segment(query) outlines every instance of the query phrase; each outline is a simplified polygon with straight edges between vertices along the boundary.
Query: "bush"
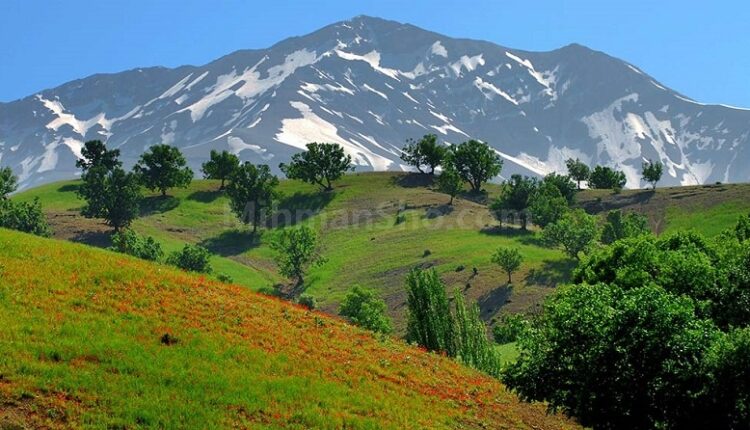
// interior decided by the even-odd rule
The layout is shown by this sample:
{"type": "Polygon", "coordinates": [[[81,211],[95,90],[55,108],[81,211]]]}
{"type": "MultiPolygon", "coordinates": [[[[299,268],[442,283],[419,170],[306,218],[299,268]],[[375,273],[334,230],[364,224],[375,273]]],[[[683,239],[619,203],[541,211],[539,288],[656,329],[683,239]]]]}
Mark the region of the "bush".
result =
{"type": "Polygon", "coordinates": [[[298,304],[307,308],[311,310],[313,310],[317,308],[317,300],[313,296],[305,294],[302,294],[298,299],[298,304]]]}
{"type": "Polygon", "coordinates": [[[380,298],[374,290],[362,288],[358,286],[354,286],[346,295],[340,306],[339,315],[346,317],[353,323],[363,328],[379,333],[390,333],[393,329],[390,321],[386,314],[387,307],[385,302],[380,298]]]}
{"type": "Polygon", "coordinates": [[[161,260],[164,254],[160,244],[152,237],[144,237],[140,236],[131,229],[126,230],[114,233],[112,237],[113,246],[111,248],[112,250],[134,256],[143,259],[153,261],[157,261],[161,260]]]}
{"type": "Polygon", "coordinates": [[[221,282],[226,284],[230,284],[234,282],[233,277],[230,275],[222,273],[220,273],[217,275],[217,279],[221,282]]]}
{"type": "Polygon", "coordinates": [[[184,270],[202,273],[210,273],[212,270],[210,263],[211,254],[207,249],[199,245],[194,245],[186,244],[182,250],[173,252],[168,258],[167,262],[184,270]]]}
{"type": "Polygon", "coordinates": [[[529,323],[522,316],[513,314],[514,315],[504,315],[498,323],[494,326],[492,331],[495,342],[499,344],[515,343],[524,331],[529,328],[529,323]]]}
{"type": "Polygon", "coordinates": [[[0,199],[0,227],[16,230],[44,237],[49,237],[52,233],[51,229],[43,212],[41,206],[39,199],[35,198],[33,202],[16,202],[0,199]]]}

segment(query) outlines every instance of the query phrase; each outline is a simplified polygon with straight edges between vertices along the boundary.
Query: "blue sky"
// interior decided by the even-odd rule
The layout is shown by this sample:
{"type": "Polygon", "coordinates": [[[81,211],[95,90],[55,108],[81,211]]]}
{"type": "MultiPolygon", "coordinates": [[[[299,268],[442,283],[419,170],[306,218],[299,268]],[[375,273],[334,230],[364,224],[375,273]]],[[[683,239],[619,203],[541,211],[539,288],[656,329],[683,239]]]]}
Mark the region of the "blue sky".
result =
{"type": "Polygon", "coordinates": [[[620,57],[638,66],[666,85],[698,101],[750,107],[750,2],[739,0],[719,0],[711,2],[664,0],[657,1],[527,0],[448,1],[394,0],[369,1],[319,0],[312,1],[166,0],[95,1],[91,0],[3,0],[0,15],[0,101],[9,101],[98,72],[114,72],[141,66],[203,64],[238,49],[267,47],[286,37],[305,34],[331,23],[364,14],[405,22],[451,36],[488,40],[509,47],[528,50],[550,50],[574,42],[620,57]]]}

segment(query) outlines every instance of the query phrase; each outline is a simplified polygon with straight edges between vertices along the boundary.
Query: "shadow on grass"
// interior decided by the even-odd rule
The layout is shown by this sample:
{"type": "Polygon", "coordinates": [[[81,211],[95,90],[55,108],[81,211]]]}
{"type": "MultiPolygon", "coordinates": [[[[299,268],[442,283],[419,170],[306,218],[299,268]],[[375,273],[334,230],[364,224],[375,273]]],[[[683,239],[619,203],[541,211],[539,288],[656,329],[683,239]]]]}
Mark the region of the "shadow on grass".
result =
{"type": "Polygon", "coordinates": [[[435,175],[426,174],[418,173],[410,173],[403,175],[395,176],[391,178],[391,182],[395,185],[406,188],[428,187],[433,185],[435,179],[435,175]]]}
{"type": "Polygon", "coordinates": [[[547,244],[539,235],[532,231],[528,230],[524,230],[518,227],[502,226],[491,226],[482,228],[479,233],[492,236],[502,236],[516,238],[521,243],[525,245],[532,245],[540,247],[547,247],[547,244]]]}
{"type": "Polygon", "coordinates": [[[216,236],[204,240],[199,244],[215,254],[225,257],[240,255],[251,249],[258,247],[261,242],[261,232],[254,233],[250,230],[241,230],[235,229],[224,231],[216,236]]]}
{"type": "Polygon", "coordinates": [[[140,216],[148,216],[153,214],[164,213],[172,210],[179,206],[180,202],[178,198],[171,196],[150,196],[143,199],[140,206],[140,216]]]}
{"type": "Polygon", "coordinates": [[[457,196],[463,199],[469,201],[479,204],[484,205],[488,204],[489,200],[489,196],[485,190],[477,192],[473,191],[464,191],[457,196]]]}
{"type": "Polygon", "coordinates": [[[205,190],[201,191],[196,191],[187,196],[187,199],[190,200],[199,202],[204,203],[210,203],[214,201],[222,195],[224,191],[214,190],[205,190]]]}
{"type": "Polygon", "coordinates": [[[74,242],[80,243],[100,248],[107,248],[112,246],[112,231],[88,231],[86,232],[81,232],[73,236],[70,240],[74,242]]]}
{"type": "Polygon", "coordinates": [[[550,287],[555,287],[559,284],[569,282],[571,272],[576,266],[576,261],[567,258],[560,260],[545,260],[541,267],[531,269],[523,280],[528,284],[533,284],[542,285],[550,287]]]}
{"type": "Polygon", "coordinates": [[[330,192],[320,191],[316,193],[309,193],[297,192],[292,195],[283,197],[280,202],[275,212],[266,222],[267,227],[271,228],[291,226],[295,225],[317,214],[331,202],[335,196],[335,192],[330,192]]]}
{"type": "Polygon", "coordinates": [[[62,186],[57,189],[58,192],[77,192],[80,188],[80,184],[67,184],[62,186]]]}
{"type": "Polygon", "coordinates": [[[480,309],[480,317],[486,322],[490,320],[496,313],[496,312],[506,304],[510,302],[510,298],[513,291],[512,285],[503,285],[505,286],[497,287],[479,298],[477,303],[480,309]]]}
{"type": "Polygon", "coordinates": [[[428,219],[432,219],[448,215],[454,211],[454,207],[447,204],[442,205],[430,207],[426,209],[424,217],[428,219]]]}

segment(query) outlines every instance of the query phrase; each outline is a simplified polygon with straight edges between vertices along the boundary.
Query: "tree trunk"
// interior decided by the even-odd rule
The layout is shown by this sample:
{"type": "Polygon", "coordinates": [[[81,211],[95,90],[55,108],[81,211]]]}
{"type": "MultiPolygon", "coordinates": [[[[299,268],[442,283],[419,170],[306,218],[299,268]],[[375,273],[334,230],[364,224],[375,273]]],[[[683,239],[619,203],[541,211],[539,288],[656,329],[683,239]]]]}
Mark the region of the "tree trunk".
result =
{"type": "Polygon", "coordinates": [[[166,189],[162,189],[161,191],[161,195],[162,197],[166,197],[166,189]]]}
{"type": "Polygon", "coordinates": [[[220,188],[218,189],[223,190],[225,186],[225,178],[222,178],[221,181],[220,188]]]}
{"type": "Polygon", "coordinates": [[[453,205],[454,197],[452,194],[448,205],[451,206],[453,205]]]}
{"type": "Polygon", "coordinates": [[[508,274],[508,284],[511,284],[512,282],[512,272],[509,271],[508,274]]]}

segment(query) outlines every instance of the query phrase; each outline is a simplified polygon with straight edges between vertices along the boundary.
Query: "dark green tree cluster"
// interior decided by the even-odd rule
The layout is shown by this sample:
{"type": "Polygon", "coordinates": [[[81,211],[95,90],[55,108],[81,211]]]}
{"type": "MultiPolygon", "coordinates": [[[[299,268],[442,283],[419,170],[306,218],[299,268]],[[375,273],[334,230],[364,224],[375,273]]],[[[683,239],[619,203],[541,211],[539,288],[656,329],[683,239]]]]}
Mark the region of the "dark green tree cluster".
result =
{"type": "Polygon", "coordinates": [[[479,315],[478,305],[467,305],[460,290],[454,293],[454,305],[452,309],[445,291],[445,286],[434,269],[426,270],[413,269],[408,275],[406,281],[408,311],[407,318],[407,339],[431,351],[443,353],[456,358],[463,363],[492,375],[498,375],[500,368],[499,358],[487,336],[486,327],[479,315]]]}
{"type": "Polygon", "coordinates": [[[126,229],[113,234],[112,237],[112,250],[150,261],[160,261],[164,255],[161,245],[152,237],[143,237],[139,235],[134,231],[130,229],[126,229]]]}
{"type": "Polygon", "coordinates": [[[167,258],[167,263],[175,266],[183,270],[201,273],[212,273],[212,268],[210,262],[211,254],[209,250],[200,245],[185,244],[182,249],[171,253],[167,258]]]}
{"type": "Polygon", "coordinates": [[[626,178],[625,173],[605,166],[596,166],[591,173],[588,182],[590,188],[597,189],[611,189],[617,191],[622,190],[626,183],[626,178]]]}
{"type": "Polygon", "coordinates": [[[605,222],[601,231],[601,242],[604,244],[612,244],[618,240],[630,237],[636,237],[641,235],[650,233],[648,226],[648,220],[644,215],[634,212],[630,212],[624,213],[620,210],[612,210],[607,213],[605,222]]]}
{"type": "Polygon", "coordinates": [[[500,197],[491,205],[491,209],[496,217],[501,221],[509,215],[519,217],[521,224],[521,228],[525,230],[530,217],[534,224],[544,227],[561,219],[575,199],[576,188],[570,177],[553,173],[540,180],[536,178],[514,174],[504,183],[500,197]]]}
{"type": "Polygon", "coordinates": [[[226,193],[230,201],[230,207],[240,221],[246,224],[252,223],[254,232],[256,232],[267,212],[272,206],[278,195],[275,189],[279,182],[278,178],[271,173],[269,166],[265,165],[256,165],[246,162],[233,171],[229,179],[230,181],[226,189],[226,193]]]}
{"type": "Polygon", "coordinates": [[[221,181],[219,190],[223,190],[225,186],[225,181],[233,175],[240,166],[240,160],[236,155],[226,151],[219,152],[215,150],[210,150],[210,160],[202,164],[202,170],[206,179],[215,179],[221,181]]]}
{"type": "Polygon", "coordinates": [[[392,332],[392,323],[386,314],[387,306],[384,300],[380,298],[374,290],[365,288],[355,285],[347,294],[341,304],[339,310],[339,315],[345,317],[354,324],[377,333],[388,334],[392,332]]]}
{"type": "Polygon", "coordinates": [[[17,178],[9,167],[0,168],[0,227],[24,232],[45,237],[49,237],[52,233],[45,216],[42,210],[40,201],[37,197],[31,202],[17,202],[10,199],[9,194],[15,191],[18,186],[18,182],[17,178]]]}
{"type": "Polygon", "coordinates": [[[190,168],[186,166],[186,160],[178,148],[164,144],[151,146],[146,153],[142,154],[140,160],[134,167],[134,171],[138,176],[140,183],[146,188],[152,191],[158,190],[162,196],[166,196],[167,190],[171,188],[185,188],[191,183],[193,176],[193,172],[190,168]]]}
{"type": "Polygon", "coordinates": [[[750,243],[737,237],[735,228],[710,241],[695,233],[683,232],[663,237],[641,234],[621,239],[592,253],[573,273],[573,285],[564,287],[546,303],[540,317],[519,338],[520,359],[504,371],[503,381],[527,400],[545,401],[552,409],[561,410],[577,418],[587,427],[614,429],[669,429],[702,428],[745,429],[750,421],[750,303],[750,243]]]}

